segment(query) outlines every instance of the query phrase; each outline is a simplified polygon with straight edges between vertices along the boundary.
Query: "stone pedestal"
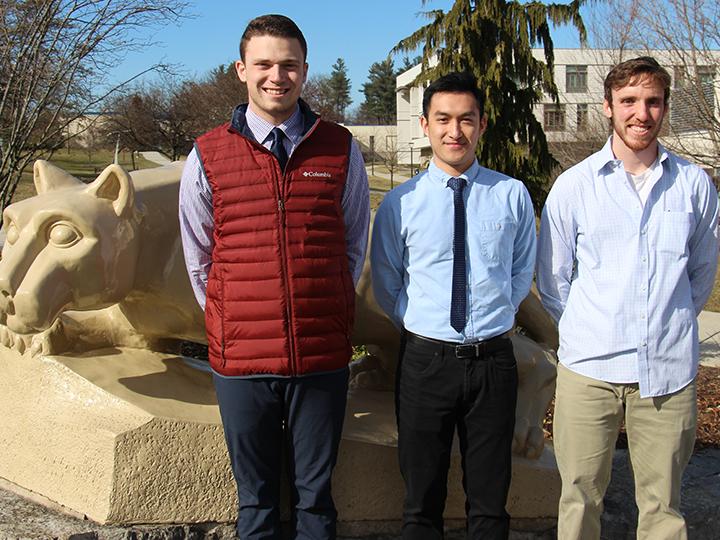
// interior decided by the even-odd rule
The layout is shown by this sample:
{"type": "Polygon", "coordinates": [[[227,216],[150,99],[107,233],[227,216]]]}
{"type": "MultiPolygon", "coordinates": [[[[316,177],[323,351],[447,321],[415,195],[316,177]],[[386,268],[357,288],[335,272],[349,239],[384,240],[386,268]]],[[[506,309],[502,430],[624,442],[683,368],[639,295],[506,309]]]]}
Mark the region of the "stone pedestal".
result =
{"type": "MultiPolygon", "coordinates": [[[[90,354],[31,358],[0,346],[0,477],[100,523],[233,522],[236,510],[235,488],[226,453],[221,423],[210,376],[179,357],[137,350],[111,349],[95,351],[90,354]]],[[[340,521],[399,520],[401,515],[403,488],[397,465],[395,425],[391,393],[364,391],[350,395],[343,439],[334,479],[334,493],[340,521]]],[[[548,449],[540,460],[515,459],[508,510],[514,518],[555,517],[560,486],[552,452],[548,449]]],[[[458,455],[453,458],[446,515],[450,519],[465,516],[458,455]]]]}

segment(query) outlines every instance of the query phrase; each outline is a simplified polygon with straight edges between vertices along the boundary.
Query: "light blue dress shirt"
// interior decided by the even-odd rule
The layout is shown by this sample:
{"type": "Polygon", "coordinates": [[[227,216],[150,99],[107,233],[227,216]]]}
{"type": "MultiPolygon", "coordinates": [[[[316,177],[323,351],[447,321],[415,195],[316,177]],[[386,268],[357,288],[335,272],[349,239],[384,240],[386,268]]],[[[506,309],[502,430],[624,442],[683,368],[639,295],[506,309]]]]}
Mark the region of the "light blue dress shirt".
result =
{"type": "Polygon", "coordinates": [[[666,395],[685,387],[696,376],[698,360],[698,336],[697,317],[713,288],[718,256],[718,195],[708,176],[698,167],[659,147],[659,163],[651,177],[652,188],[644,207],[621,162],[614,157],[610,139],[602,150],[560,175],[551,190],[542,215],[537,270],[537,284],[544,306],[559,323],[560,345],[558,354],[561,363],[575,372],[596,379],[614,383],[639,383],[641,397],[666,395]]]}
{"type": "MultiPolygon", "coordinates": [[[[179,196],[179,222],[186,265],[194,293],[199,304],[204,309],[206,297],[206,287],[212,259],[214,221],[213,217],[212,192],[197,154],[194,148],[189,155],[182,175],[179,196]]],[[[348,171],[342,202],[349,269],[356,285],[362,272],[367,246],[369,218],[369,189],[367,176],[361,152],[353,139],[349,160],[348,171]]],[[[286,136],[283,141],[289,157],[303,138],[303,115],[298,107],[290,118],[279,126],[286,136]]],[[[255,114],[249,106],[246,113],[246,122],[255,139],[269,149],[272,144],[271,130],[276,126],[255,114]]]]}
{"type": "Polygon", "coordinates": [[[374,292],[377,302],[397,326],[426,337],[455,342],[469,342],[491,338],[512,329],[518,306],[528,293],[531,285],[535,258],[536,240],[533,208],[528,192],[521,182],[480,166],[475,162],[461,177],[468,181],[463,193],[467,219],[466,246],[467,274],[467,325],[461,334],[450,326],[450,311],[453,258],[453,232],[454,222],[453,191],[446,184],[451,177],[432,162],[428,169],[388,193],[376,213],[371,244],[371,262],[374,292]]]}

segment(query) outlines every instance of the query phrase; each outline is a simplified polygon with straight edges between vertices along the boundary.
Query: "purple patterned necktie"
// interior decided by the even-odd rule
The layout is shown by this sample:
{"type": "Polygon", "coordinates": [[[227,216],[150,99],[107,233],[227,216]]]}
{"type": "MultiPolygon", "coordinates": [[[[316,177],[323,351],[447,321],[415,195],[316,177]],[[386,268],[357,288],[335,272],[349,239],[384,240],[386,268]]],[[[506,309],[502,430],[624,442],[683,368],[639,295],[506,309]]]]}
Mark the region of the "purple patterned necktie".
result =
{"type": "Polygon", "coordinates": [[[450,178],[447,184],[453,191],[454,213],[453,260],[452,291],[450,313],[450,324],[457,332],[462,333],[466,324],[466,274],[465,243],[466,222],[465,209],[463,199],[463,192],[466,182],[464,178],[450,178]]]}
{"type": "Polygon", "coordinates": [[[284,145],[284,132],[280,128],[276,127],[271,131],[273,138],[270,151],[277,157],[281,170],[284,171],[288,158],[287,152],[284,145]]]}

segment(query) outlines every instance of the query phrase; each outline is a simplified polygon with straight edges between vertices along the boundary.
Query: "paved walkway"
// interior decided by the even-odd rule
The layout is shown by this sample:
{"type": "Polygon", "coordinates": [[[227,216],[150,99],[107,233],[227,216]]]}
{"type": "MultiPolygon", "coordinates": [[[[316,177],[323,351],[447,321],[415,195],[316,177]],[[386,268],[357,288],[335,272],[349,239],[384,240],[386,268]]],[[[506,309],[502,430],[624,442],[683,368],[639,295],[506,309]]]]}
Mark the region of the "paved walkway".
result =
{"type": "Polygon", "coordinates": [[[155,163],[159,165],[165,165],[171,163],[171,160],[164,155],[159,152],[153,151],[148,151],[144,152],[140,152],[143,158],[151,162],[155,163]]]}
{"type": "Polygon", "coordinates": [[[720,368],[720,313],[706,311],[702,311],[698,318],[699,324],[700,356],[700,361],[703,365],[720,368]]]}
{"type": "MultiPolygon", "coordinates": [[[[376,172],[372,173],[371,166],[366,165],[366,170],[368,175],[374,174],[374,176],[388,180],[390,180],[391,176],[389,173],[380,172],[376,166],[375,171],[376,172]]],[[[402,174],[398,172],[394,172],[392,178],[394,183],[397,184],[404,182],[410,178],[407,174],[402,174]]]]}

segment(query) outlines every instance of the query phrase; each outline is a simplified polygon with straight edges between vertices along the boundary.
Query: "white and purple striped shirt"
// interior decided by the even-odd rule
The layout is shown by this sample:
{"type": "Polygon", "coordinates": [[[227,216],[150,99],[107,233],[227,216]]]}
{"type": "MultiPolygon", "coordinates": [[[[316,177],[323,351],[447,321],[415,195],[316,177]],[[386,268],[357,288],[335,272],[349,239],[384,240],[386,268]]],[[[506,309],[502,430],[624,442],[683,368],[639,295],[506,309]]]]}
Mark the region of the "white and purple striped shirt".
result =
{"type": "MultiPolygon", "coordinates": [[[[207,281],[212,260],[214,222],[213,217],[212,192],[197,154],[194,148],[189,155],[182,175],[179,196],[179,221],[186,266],[193,290],[198,302],[204,310],[207,281]]],[[[362,271],[367,245],[369,221],[369,191],[367,175],[360,150],[353,140],[349,158],[348,173],[343,194],[342,202],[349,268],[356,285],[362,271]]],[[[285,135],[284,142],[289,157],[303,137],[303,118],[299,106],[289,119],[276,127],[257,115],[248,106],[246,114],[247,126],[257,141],[269,149],[272,143],[271,131],[275,127],[282,129],[285,135]]]]}

